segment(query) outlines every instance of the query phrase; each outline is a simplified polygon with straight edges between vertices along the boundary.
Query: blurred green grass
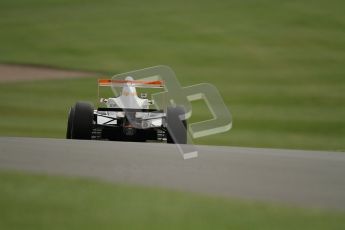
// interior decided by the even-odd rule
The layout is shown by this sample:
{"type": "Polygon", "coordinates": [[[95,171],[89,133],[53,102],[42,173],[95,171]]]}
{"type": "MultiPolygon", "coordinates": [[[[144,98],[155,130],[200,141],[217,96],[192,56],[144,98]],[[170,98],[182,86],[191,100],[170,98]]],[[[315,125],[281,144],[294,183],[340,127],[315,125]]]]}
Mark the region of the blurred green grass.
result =
{"type": "Polygon", "coordinates": [[[343,229],[345,225],[344,213],[288,207],[281,205],[275,205],[237,201],[154,188],[136,187],[125,185],[115,185],[91,180],[27,174],[8,172],[0,172],[0,229],[7,229],[115,229],[235,229],[239,230],[244,229],[298,229],[309,230],[330,229],[343,229]]]}
{"type": "MultiPolygon", "coordinates": [[[[199,144],[207,144],[329,150],[345,151],[345,65],[345,16],[343,12],[345,2],[340,0],[293,1],[261,0],[240,1],[236,0],[211,2],[206,0],[196,1],[116,1],[104,0],[100,1],[20,0],[13,1],[3,0],[0,4],[0,62],[37,64],[67,68],[99,71],[113,74],[160,64],[172,66],[183,86],[203,82],[208,82],[216,85],[233,115],[233,128],[230,132],[195,140],[199,144]]],[[[96,82],[87,80],[68,80],[4,85],[0,85],[0,135],[64,137],[67,108],[77,100],[95,100],[96,82]]],[[[201,120],[206,117],[200,104],[194,104],[194,120],[201,120]]]]}

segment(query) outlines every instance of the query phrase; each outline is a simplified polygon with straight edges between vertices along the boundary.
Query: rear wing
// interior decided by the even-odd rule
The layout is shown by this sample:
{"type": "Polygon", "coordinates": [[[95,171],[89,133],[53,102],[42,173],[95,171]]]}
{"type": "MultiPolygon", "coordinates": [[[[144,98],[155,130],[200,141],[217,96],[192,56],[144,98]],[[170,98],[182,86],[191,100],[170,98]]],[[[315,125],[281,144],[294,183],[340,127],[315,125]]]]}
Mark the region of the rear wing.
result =
{"type": "Polygon", "coordinates": [[[164,81],[160,80],[151,81],[135,80],[124,80],[106,79],[99,79],[98,82],[98,86],[111,86],[118,87],[131,86],[139,88],[163,88],[164,86],[164,81]]]}

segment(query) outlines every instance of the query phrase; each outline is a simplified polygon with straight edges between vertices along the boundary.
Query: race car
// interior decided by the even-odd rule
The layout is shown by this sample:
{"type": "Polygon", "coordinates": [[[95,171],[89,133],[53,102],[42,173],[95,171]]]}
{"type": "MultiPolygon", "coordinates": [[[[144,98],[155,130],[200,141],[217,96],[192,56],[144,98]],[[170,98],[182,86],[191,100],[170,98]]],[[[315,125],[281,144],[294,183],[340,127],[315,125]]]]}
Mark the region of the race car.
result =
{"type": "Polygon", "coordinates": [[[118,97],[99,98],[100,106],[95,109],[91,103],[85,102],[78,102],[69,110],[66,138],[71,139],[102,140],[143,142],[148,141],[154,141],[170,143],[183,144],[187,144],[187,121],[184,117],[185,111],[183,106],[167,106],[163,109],[150,108],[155,104],[154,100],[146,99],[147,95],[143,93],[138,97],[137,88],[164,88],[164,82],[159,80],[153,81],[148,81],[134,80],[131,76],[127,76],[124,80],[114,79],[98,79],[98,88],[103,87],[119,87],[123,89],[118,97]]]}

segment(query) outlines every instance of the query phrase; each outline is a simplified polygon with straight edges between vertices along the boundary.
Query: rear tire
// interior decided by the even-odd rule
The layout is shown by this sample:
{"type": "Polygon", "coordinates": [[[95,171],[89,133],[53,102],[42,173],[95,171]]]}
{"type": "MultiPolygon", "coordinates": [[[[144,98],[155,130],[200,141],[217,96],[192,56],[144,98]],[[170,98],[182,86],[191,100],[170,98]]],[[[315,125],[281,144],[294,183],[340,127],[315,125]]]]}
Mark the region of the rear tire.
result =
{"type": "Polygon", "coordinates": [[[74,139],[85,139],[90,140],[92,135],[93,123],[93,114],[94,110],[92,105],[88,103],[84,102],[77,102],[75,106],[74,107],[74,114],[71,132],[71,138],[74,139]]]}
{"type": "Polygon", "coordinates": [[[187,142],[187,122],[185,119],[183,120],[180,119],[180,116],[182,116],[186,113],[184,108],[180,106],[172,107],[169,106],[167,109],[167,126],[168,130],[167,135],[167,143],[184,144],[188,143],[187,142]],[[173,137],[173,135],[175,137],[175,141],[173,137]]]}
{"type": "Polygon", "coordinates": [[[72,137],[72,129],[73,125],[74,115],[75,108],[73,107],[71,107],[69,112],[68,119],[67,128],[66,137],[67,139],[71,139],[72,137]]]}

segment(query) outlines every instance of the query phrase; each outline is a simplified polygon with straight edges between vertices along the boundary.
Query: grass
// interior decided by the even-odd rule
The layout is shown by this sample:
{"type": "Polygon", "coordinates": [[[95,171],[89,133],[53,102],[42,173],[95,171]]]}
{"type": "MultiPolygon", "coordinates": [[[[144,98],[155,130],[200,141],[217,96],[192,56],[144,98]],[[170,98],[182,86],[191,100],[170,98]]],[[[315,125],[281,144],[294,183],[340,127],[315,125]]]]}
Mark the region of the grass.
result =
{"type": "MultiPolygon", "coordinates": [[[[44,0],[16,1],[2,0],[0,4],[0,62],[41,64],[67,68],[117,73],[165,63],[175,70],[179,79],[184,86],[202,82],[208,82],[216,85],[233,115],[233,130],[227,133],[195,140],[197,144],[207,144],[345,151],[345,66],[345,15],[343,11],[345,4],[343,0],[289,1],[270,0],[232,1],[180,1],[121,1],[77,1],[44,0]]],[[[77,100],[94,100],[96,86],[93,80],[62,80],[53,82],[27,83],[0,86],[0,135],[6,135],[64,137],[67,108],[77,100]]],[[[193,109],[196,121],[204,118],[202,106],[197,104],[193,109]]]]}
{"type": "Polygon", "coordinates": [[[26,174],[10,172],[0,172],[0,229],[88,229],[215,229],[265,229],[301,229],[305,230],[332,229],[343,229],[345,225],[344,213],[340,213],[317,210],[304,209],[258,203],[254,203],[224,199],[160,189],[111,184],[82,179],[26,174]]]}

